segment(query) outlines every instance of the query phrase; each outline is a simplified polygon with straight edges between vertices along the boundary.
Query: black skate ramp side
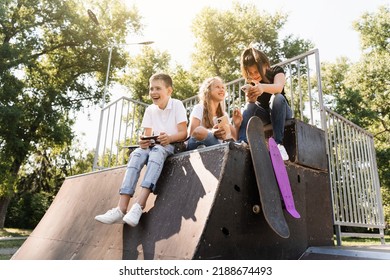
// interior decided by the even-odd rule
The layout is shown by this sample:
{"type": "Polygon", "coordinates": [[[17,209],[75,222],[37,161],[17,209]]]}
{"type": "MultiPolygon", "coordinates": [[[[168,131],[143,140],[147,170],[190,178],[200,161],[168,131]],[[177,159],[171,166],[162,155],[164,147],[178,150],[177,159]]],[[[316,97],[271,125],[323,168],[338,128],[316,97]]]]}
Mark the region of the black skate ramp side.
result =
{"type": "MultiPolygon", "coordinates": [[[[197,151],[174,156],[168,159],[158,183],[158,194],[150,196],[139,225],[135,228],[125,225],[104,225],[94,220],[95,215],[100,214],[117,205],[119,196],[118,191],[124,175],[125,167],[118,168],[67,178],[49,209],[40,222],[23,245],[13,257],[13,259],[155,259],[191,259],[194,255],[212,207],[226,160],[229,153],[229,147],[225,144],[210,150],[206,148],[200,155],[197,151]]],[[[140,188],[137,188],[136,197],[140,188]]]]}
{"type": "Polygon", "coordinates": [[[104,225],[94,220],[94,216],[102,213],[116,205],[119,197],[118,192],[125,171],[123,167],[67,178],[46,214],[27,240],[13,257],[13,259],[86,259],[90,260],[119,259],[290,259],[298,259],[311,246],[332,246],[333,228],[328,173],[320,170],[314,170],[292,163],[286,165],[297,209],[301,216],[300,220],[293,218],[284,212],[290,231],[290,237],[286,239],[280,237],[271,230],[261,213],[255,214],[252,207],[259,204],[259,197],[249,149],[241,145],[224,143],[220,145],[182,153],[171,157],[167,160],[159,180],[156,194],[150,196],[138,226],[134,228],[127,225],[104,225]]]}

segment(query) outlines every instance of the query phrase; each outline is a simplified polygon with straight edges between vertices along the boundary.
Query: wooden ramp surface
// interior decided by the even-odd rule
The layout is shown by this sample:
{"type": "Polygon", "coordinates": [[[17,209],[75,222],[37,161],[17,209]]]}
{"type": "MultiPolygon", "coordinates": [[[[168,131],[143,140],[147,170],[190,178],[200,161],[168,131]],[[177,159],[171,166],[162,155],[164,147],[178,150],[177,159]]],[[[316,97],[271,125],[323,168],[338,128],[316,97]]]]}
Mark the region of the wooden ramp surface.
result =
{"type": "MultiPolygon", "coordinates": [[[[158,183],[158,195],[151,195],[138,227],[132,228],[126,225],[104,225],[94,220],[94,216],[116,206],[119,198],[119,188],[125,172],[125,167],[107,170],[69,178],[65,180],[57,196],[41,221],[20,249],[12,259],[157,259],[192,259],[194,254],[209,214],[219,181],[225,156],[229,149],[225,144],[217,149],[213,149],[201,156],[197,151],[186,154],[187,160],[182,160],[183,155],[170,158],[158,183]]],[[[136,197],[140,188],[137,188],[136,197]]]]}
{"type": "Polygon", "coordinates": [[[249,149],[242,145],[226,143],[194,151],[182,153],[169,158],[164,166],[161,177],[157,183],[157,194],[150,196],[139,225],[133,229],[127,225],[106,225],[93,220],[96,215],[116,206],[119,196],[118,192],[125,172],[125,167],[96,172],[66,179],[54,201],[37,227],[12,259],[53,259],[58,260],[81,259],[95,260],[114,259],[181,259],[298,259],[311,246],[331,246],[333,242],[333,226],[328,173],[292,163],[286,163],[287,170],[296,206],[301,215],[300,219],[292,218],[284,209],[284,213],[290,232],[290,238],[282,238],[275,233],[267,223],[262,212],[255,213],[252,206],[259,205],[260,200],[249,149]]]}

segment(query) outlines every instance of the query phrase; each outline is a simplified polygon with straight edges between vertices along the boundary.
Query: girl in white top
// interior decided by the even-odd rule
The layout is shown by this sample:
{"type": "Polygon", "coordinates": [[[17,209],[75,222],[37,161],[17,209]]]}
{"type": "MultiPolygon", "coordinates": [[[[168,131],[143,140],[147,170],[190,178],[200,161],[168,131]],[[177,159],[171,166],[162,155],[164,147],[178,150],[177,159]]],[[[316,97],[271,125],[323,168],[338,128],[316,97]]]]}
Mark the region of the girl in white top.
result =
{"type": "Polygon", "coordinates": [[[218,119],[224,116],[226,118],[222,123],[228,119],[228,115],[224,110],[225,86],[221,78],[217,77],[213,77],[205,80],[200,88],[199,94],[200,104],[195,105],[191,113],[190,117],[189,132],[190,138],[187,145],[187,150],[192,150],[197,148],[200,146],[212,146],[223,142],[223,140],[229,140],[231,139],[236,140],[237,137],[235,128],[228,122],[223,125],[218,125],[218,119]]]}

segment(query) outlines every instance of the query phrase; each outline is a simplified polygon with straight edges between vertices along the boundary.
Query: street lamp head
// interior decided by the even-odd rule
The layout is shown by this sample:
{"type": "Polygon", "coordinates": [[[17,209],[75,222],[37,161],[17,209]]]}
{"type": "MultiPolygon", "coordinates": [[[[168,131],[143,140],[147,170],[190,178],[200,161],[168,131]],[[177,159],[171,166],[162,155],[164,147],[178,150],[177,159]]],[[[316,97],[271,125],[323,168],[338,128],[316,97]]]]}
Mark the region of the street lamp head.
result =
{"type": "Polygon", "coordinates": [[[144,41],[146,42],[141,42],[137,44],[144,45],[149,45],[154,43],[154,41],[144,41]]]}
{"type": "Polygon", "coordinates": [[[89,9],[88,8],[87,12],[90,19],[98,26],[99,26],[99,23],[97,18],[95,14],[89,9]]]}

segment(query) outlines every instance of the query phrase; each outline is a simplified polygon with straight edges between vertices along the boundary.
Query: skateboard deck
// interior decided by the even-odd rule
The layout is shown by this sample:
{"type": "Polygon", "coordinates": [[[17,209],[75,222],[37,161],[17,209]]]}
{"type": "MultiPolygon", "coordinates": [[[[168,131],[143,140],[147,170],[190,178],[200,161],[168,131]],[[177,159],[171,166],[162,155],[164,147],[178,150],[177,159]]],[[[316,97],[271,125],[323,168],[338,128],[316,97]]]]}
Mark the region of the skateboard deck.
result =
{"type": "Polygon", "coordinates": [[[300,215],[296,209],[288,176],[287,171],[279,150],[275,141],[271,136],[268,141],[269,145],[269,151],[274,171],[276,179],[278,183],[281,194],[288,213],[295,218],[300,218],[300,215]]]}
{"type": "Polygon", "coordinates": [[[259,193],[262,211],[267,222],[274,232],[283,238],[288,238],[290,234],[288,225],[287,224],[284,215],[281,202],[278,185],[274,175],[273,165],[266,145],[262,120],[255,116],[249,120],[246,132],[256,178],[257,185],[259,193]]]}

